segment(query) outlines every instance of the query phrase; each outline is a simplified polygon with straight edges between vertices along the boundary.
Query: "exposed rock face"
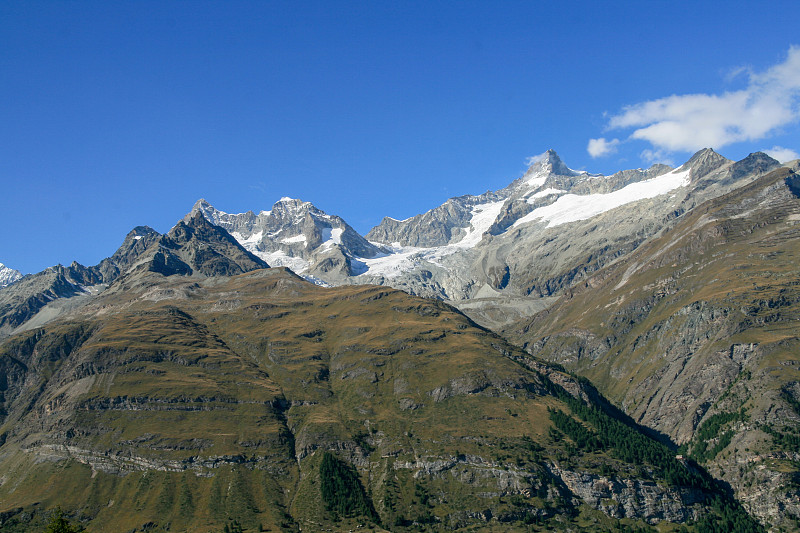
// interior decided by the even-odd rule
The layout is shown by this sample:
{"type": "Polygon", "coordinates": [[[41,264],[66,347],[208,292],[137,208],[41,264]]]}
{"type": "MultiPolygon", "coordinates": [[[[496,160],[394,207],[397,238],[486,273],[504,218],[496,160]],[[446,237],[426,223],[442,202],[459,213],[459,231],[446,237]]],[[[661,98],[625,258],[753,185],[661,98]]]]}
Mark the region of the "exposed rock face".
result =
{"type": "Polygon", "coordinates": [[[80,282],[83,276],[75,275],[77,268],[65,267],[59,265],[46,270],[38,274],[25,277],[13,285],[3,288],[0,292],[0,330],[7,335],[32,317],[43,307],[56,298],[68,298],[84,291],[80,287],[80,282]]]}
{"type": "Polygon", "coordinates": [[[625,479],[621,480],[594,474],[566,471],[554,465],[551,470],[565,485],[568,489],[585,503],[612,517],[620,519],[633,517],[642,518],[650,524],[656,524],[662,521],[682,523],[698,517],[697,511],[692,505],[703,501],[705,496],[701,491],[693,489],[684,489],[666,488],[652,481],[625,479]]]}
{"type": "Polygon", "coordinates": [[[105,259],[95,266],[85,267],[76,262],[67,267],[60,265],[47,269],[39,273],[26,276],[17,283],[0,289],[0,339],[25,325],[39,314],[39,319],[27,326],[34,327],[42,324],[75,305],[80,305],[81,299],[76,297],[89,297],[117,278],[120,273],[128,269],[142,252],[159,237],[158,233],[148,227],[140,226],[131,231],[126,237],[121,247],[110,257],[105,259]],[[50,309],[41,313],[46,306],[50,309]]]}
{"type": "MultiPolygon", "coordinates": [[[[457,198],[407,221],[386,220],[363,239],[342,220],[297,200],[282,199],[268,212],[228,215],[202,201],[165,236],[145,227],[135,227],[115,254],[94,267],[54,267],[0,290],[0,336],[13,336],[0,346],[0,459],[14,476],[37,464],[83,464],[104,475],[190,472],[210,480],[268,472],[267,478],[229,478],[227,487],[260,486],[272,516],[300,516],[308,530],[325,517],[315,482],[320,452],[331,451],[360,471],[384,520],[423,524],[431,516],[449,527],[472,527],[479,522],[545,519],[582,502],[610,516],[679,523],[705,516],[702,490],[642,478],[659,473],[620,463],[608,448],[597,465],[595,452],[568,457],[563,438],[550,435],[546,406],[566,410],[564,397],[550,397],[555,387],[620,419],[626,418],[586,384],[518,352],[442,303],[418,300],[384,287],[339,287],[325,294],[286,271],[269,272],[265,259],[334,285],[375,283],[454,302],[482,324],[500,327],[534,354],[554,360],[590,378],[634,419],[686,448],[686,453],[730,484],[747,507],[766,523],[790,527],[799,515],[796,440],[800,434],[800,374],[796,364],[798,307],[797,281],[800,181],[794,171],[759,153],[734,163],[705,149],[677,170],[661,165],[603,176],[572,171],[550,150],[504,190],[457,198]],[[456,502],[444,496],[406,497],[427,488],[440,495],[468,494],[456,502]],[[409,515],[397,514],[392,502],[401,501],[409,515]],[[141,423],[142,410],[158,424],[141,423]]],[[[198,498],[217,501],[212,480],[197,491],[198,498]]],[[[190,528],[189,517],[173,515],[181,527],[190,528]]],[[[12,486],[0,475],[0,493],[12,486]]]]}
{"type": "Polygon", "coordinates": [[[0,263],[0,288],[4,287],[22,278],[22,274],[18,271],[8,267],[0,263]]]}
{"type": "Polygon", "coordinates": [[[548,300],[587,278],[604,266],[633,251],[642,243],[674,224],[678,217],[698,204],[750,182],[779,164],[763,154],[755,154],[738,163],[732,162],[709,149],[699,152],[679,169],[656,165],[646,170],[626,170],[607,177],[575,172],[568,169],[553,151],[549,151],[530,167],[524,176],[497,193],[453,198],[440,207],[402,222],[386,220],[368,234],[369,238],[388,244],[394,242],[426,248],[394,248],[403,260],[366,261],[370,269],[349,281],[387,284],[417,294],[448,299],[481,324],[497,329],[548,305],[548,300]],[[664,194],[651,195],[657,187],[663,187],[664,194]],[[540,299],[539,307],[530,303],[531,299],[540,299]],[[381,268],[382,263],[394,269],[381,268]]]}
{"type": "Polygon", "coordinates": [[[306,202],[284,198],[267,211],[230,214],[219,211],[203,200],[197,201],[191,213],[201,212],[208,220],[228,230],[247,249],[273,265],[284,265],[313,281],[331,284],[376,284],[392,286],[412,294],[443,299],[459,307],[479,323],[495,329],[531,315],[573,285],[580,283],[604,266],[635,250],[639,245],[674,224],[680,216],[701,203],[737,188],[778,166],[778,162],[759,152],[735,164],[709,149],[702,150],[676,171],[665,165],[621,171],[608,177],[570,170],[552,149],[535,160],[523,176],[500,191],[455,197],[425,213],[400,221],[387,217],[363,238],[340,218],[328,215],[306,202]]]}
{"type": "MultiPolygon", "coordinates": [[[[797,174],[789,168],[779,168],[738,189],[696,207],[657,238],[573,288],[550,309],[506,332],[533,353],[561,363],[587,377],[638,421],[687,446],[687,452],[731,485],[746,506],[766,523],[794,528],[793,516],[799,516],[797,470],[789,465],[797,454],[795,439],[800,430],[800,409],[796,355],[800,340],[796,326],[800,317],[800,297],[795,266],[800,255],[800,198],[791,190],[797,174]]],[[[724,176],[733,176],[743,168],[771,168],[771,162],[755,154],[743,162],[728,167],[724,176]]]]}
{"type": "Polygon", "coordinates": [[[119,248],[111,257],[104,259],[95,267],[90,267],[99,273],[102,282],[108,284],[112,282],[122,273],[129,269],[137,259],[153,242],[160,237],[160,234],[151,228],[146,226],[137,226],[126,236],[122,244],[119,248]]]}
{"type": "Polygon", "coordinates": [[[225,230],[208,222],[201,213],[197,212],[185,221],[181,221],[166,235],[162,237],[152,248],[155,252],[149,269],[168,275],[178,274],[191,275],[194,271],[206,276],[227,276],[236,275],[256,269],[268,267],[267,263],[241,247],[237,241],[225,230]]]}
{"type": "Polygon", "coordinates": [[[326,214],[308,202],[289,198],[284,198],[273,205],[271,210],[261,212],[257,215],[250,211],[239,214],[230,214],[219,211],[202,199],[197,202],[188,217],[201,213],[206,219],[230,232],[246,249],[275,266],[288,266],[298,273],[313,276],[334,284],[359,273],[353,266],[353,259],[357,257],[373,257],[383,252],[381,248],[370,243],[339,217],[326,214]]]}
{"type": "Polygon", "coordinates": [[[464,237],[473,215],[472,211],[475,206],[500,200],[500,196],[493,193],[487,193],[479,196],[466,195],[449,199],[443,204],[425,213],[400,221],[387,217],[367,234],[367,239],[387,244],[397,243],[402,246],[406,246],[428,248],[446,245],[459,240],[464,237]]]}
{"type": "Polygon", "coordinates": [[[147,226],[136,227],[126,237],[119,249],[110,257],[103,260],[96,266],[86,267],[75,262],[67,267],[59,265],[37,274],[27,276],[10,286],[0,289],[0,337],[25,329],[39,326],[84,303],[125,274],[129,280],[115,290],[130,288],[129,281],[148,271],[165,275],[204,276],[235,275],[268,266],[264,261],[248,252],[226,231],[208,222],[200,213],[176,225],[167,235],[161,235],[147,226]]]}

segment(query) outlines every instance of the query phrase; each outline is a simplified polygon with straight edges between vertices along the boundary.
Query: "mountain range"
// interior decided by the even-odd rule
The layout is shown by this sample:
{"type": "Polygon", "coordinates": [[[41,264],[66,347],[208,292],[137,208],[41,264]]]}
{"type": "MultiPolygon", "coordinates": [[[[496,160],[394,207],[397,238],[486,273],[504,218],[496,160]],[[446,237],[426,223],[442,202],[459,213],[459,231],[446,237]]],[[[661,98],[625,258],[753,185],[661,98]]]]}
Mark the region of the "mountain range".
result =
{"type": "Polygon", "coordinates": [[[177,530],[219,531],[234,520],[251,528],[294,531],[362,526],[374,530],[527,530],[682,527],[703,531],[722,523],[723,530],[796,529],[800,521],[800,389],[797,365],[798,325],[797,237],[800,230],[800,181],[797,162],[784,165],[759,152],[735,163],[706,148],[677,168],[660,165],[603,176],[570,170],[552,150],[537,158],[524,175],[499,191],[457,197],[408,220],[385,219],[363,237],[342,219],[301,201],[283,197],[267,211],[227,214],[201,200],[164,236],[144,225],[131,231],[115,253],[95,266],[57,266],[15,281],[0,291],[0,530],[20,531],[40,524],[57,505],[92,531],[177,530]]]}

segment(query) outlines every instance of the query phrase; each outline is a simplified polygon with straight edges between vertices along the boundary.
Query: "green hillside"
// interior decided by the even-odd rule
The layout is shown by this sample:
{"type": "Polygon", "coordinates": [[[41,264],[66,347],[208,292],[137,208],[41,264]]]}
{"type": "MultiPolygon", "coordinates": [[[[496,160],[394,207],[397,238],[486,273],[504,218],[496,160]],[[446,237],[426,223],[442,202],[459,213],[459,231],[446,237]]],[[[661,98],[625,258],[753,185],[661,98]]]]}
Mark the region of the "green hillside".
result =
{"type": "Polygon", "coordinates": [[[675,227],[573,290],[532,320],[508,329],[505,334],[531,352],[585,376],[636,420],[683,444],[682,452],[708,467],[710,472],[728,482],[746,507],[764,522],[792,529],[800,527],[798,435],[800,431],[800,370],[798,366],[800,305],[800,181],[793,170],[783,167],[749,185],[691,210],[675,227]]]}
{"type": "MultiPolygon", "coordinates": [[[[47,326],[8,338],[0,346],[0,531],[40,531],[58,507],[66,519],[91,531],[336,531],[343,530],[440,531],[625,530],[630,527],[670,530],[682,524],[697,530],[715,515],[710,502],[722,491],[701,472],[675,459],[673,451],[647,437],[606,403],[588,384],[528,356],[443,303],[418,298],[379,286],[319,288],[282,269],[263,269],[232,277],[164,276],[139,267],[91,302],[47,326]]],[[[748,517],[728,499],[720,509],[753,526],[748,517]]]]}

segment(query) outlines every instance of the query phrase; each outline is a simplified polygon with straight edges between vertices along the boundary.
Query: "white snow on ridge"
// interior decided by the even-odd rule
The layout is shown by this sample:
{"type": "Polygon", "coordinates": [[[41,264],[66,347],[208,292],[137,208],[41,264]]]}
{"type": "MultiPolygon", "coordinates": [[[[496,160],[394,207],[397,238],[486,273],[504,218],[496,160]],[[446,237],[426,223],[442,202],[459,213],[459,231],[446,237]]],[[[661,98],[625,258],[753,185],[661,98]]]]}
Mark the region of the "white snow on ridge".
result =
{"type": "Polygon", "coordinates": [[[530,204],[534,203],[536,199],[556,194],[561,194],[567,192],[563,190],[551,188],[548,188],[537,192],[531,195],[527,198],[527,202],[530,204]]]}
{"type": "Polygon", "coordinates": [[[537,220],[547,221],[547,227],[552,227],[575,221],[584,220],[629,203],[662,195],[689,184],[690,170],[680,172],[676,170],[660,176],[639,182],[629,184],[621,189],[609,193],[584,195],[566,194],[560,197],[552,204],[538,208],[515,222],[512,227],[516,227],[537,220]]]}
{"type": "Polygon", "coordinates": [[[18,280],[22,278],[22,274],[18,271],[0,263],[0,287],[4,287],[13,283],[18,280]]]}
{"type": "Polygon", "coordinates": [[[299,235],[282,239],[281,242],[289,244],[294,243],[305,243],[307,239],[305,235],[303,234],[299,234],[299,235]]]}
{"type": "Polygon", "coordinates": [[[246,238],[239,232],[232,232],[231,234],[243,247],[248,248],[247,244],[255,244],[259,242],[262,238],[263,234],[263,230],[253,234],[246,238]]]}
{"type": "Polygon", "coordinates": [[[253,251],[253,253],[266,262],[272,267],[280,267],[282,266],[290,268],[294,272],[299,275],[306,271],[310,266],[309,262],[301,258],[288,256],[285,252],[279,250],[271,253],[267,253],[259,251],[253,251]]]}
{"type": "Polygon", "coordinates": [[[411,247],[392,246],[390,253],[371,258],[359,258],[359,261],[366,265],[366,271],[362,274],[379,275],[390,278],[396,277],[410,270],[413,266],[419,262],[421,254],[430,249],[411,247]]]}
{"type": "Polygon", "coordinates": [[[390,248],[390,253],[372,258],[358,258],[366,267],[364,274],[394,278],[410,270],[424,262],[437,266],[443,266],[438,262],[443,258],[464,249],[476,246],[481,240],[484,234],[491,226],[497,218],[505,202],[500,201],[477,205],[472,208],[472,217],[466,235],[457,242],[448,245],[428,248],[416,247],[404,247],[394,242],[390,247],[382,243],[378,243],[385,248],[390,248]]]}
{"type": "Polygon", "coordinates": [[[547,174],[542,175],[541,173],[536,173],[531,177],[525,180],[525,184],[533,189],[537,188],[545,184],[547,178],[547,174]]]}
{"type": "Polygon", "coordinates": [[[322,227],[322,235],[323,245],[339,244],[340,245],[342,244],[341,239],[342,234],[344,230],[341,228],[334,228],[322,227]]]}
{"type": "Polygon", "coordinates": [[[467,231],[467,233],[461,240],[454,244],[459,248],[472,248],[480,242],[484,233],[490,228],[499,215],[505,202],[503,199],[499,201],[485,204],[476,205],[472,209],[472,218],[470,221],[470,227],[467,231]]]}

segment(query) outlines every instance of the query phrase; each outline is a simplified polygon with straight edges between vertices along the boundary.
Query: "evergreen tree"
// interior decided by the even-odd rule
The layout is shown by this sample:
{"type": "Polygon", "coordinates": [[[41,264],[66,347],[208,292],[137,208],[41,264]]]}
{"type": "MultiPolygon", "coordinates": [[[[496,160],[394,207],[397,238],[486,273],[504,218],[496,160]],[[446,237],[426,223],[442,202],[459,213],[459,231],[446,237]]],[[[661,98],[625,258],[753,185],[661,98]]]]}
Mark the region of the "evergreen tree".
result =
{"type": "Polygon", "coordinates": [[[333,518],[362,516],[377,521],[378,517],[354,469],[346,463],[338,459],[331,452],[325,452],[320,467],[321,494],[327,510],[332,514],[333,518]]]}
{"type": "Polygon", "coordinates": [[[64,516],[63,512],[59,506],[51,515],[44,533],[77,533],[82,530],[72,525],[64,516]]]}

